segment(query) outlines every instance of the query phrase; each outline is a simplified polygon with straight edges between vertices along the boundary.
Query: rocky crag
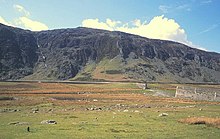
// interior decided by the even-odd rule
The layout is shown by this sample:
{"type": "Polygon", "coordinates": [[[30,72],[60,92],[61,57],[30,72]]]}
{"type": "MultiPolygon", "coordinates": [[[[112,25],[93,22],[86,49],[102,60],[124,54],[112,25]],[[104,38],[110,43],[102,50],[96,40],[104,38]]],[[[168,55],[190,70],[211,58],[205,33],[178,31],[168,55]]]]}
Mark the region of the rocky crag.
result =
{"type": "Polygon", "coordinates": [[[86,28],[60,29],[35,32],[7,26],[0,24],[0,80],[13,80],[17,79],[38,80],[92,80],[123,81],[149,81],[172,82],[220,82],[220,54],[212,52],[208,52],[189,47],[180,43],[169,41],[146,38],[121,32],[113,32],[102,30],[86,28]]]}

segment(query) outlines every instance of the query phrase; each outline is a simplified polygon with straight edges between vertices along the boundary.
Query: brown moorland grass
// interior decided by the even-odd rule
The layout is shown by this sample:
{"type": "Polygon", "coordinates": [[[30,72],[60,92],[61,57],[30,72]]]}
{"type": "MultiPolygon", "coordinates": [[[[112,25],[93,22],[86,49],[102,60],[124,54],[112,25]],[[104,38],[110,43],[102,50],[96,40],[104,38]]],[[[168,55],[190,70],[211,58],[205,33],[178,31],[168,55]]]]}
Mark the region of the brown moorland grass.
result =
{"type": "MultiPolygon", "coordinates": [[[[133,103],[131,102],[140,103],[168,104],[174,103],[185,104],[215,104],[219,105],[220,102],[198,101],[191,100],[187,99],[183,99],[162,97],[150,96],[139,93],[143,90],[132,85],[128,84],[127,85],[121,84],[74,84],[52,83],[0,83],[0,95],[4,97],[12,97],[19,98],[14,101],[9,101],[0,103],[0,105],[7,105],[20,104],[18,105],[25,104],[23,105],[34,104],[43,103],[44,101],[56,103],[61,102],[58,100],[64,100],[69,98],[76,101],[63,101],[62,105],[66,103],[71,104],[77,103],[75,104],[84,103],[88,103],[88,99],[91,104],[93,99],[97,99],[99,103],[105,102],[112,103],[111,101],[118,101],[126,103],[133,103]],[[58,98],[52,101],[51,98],[58,98]],[[40,97],[43,98],[44,99],[40,99],[40,97]]],[[[168,85],[169,88],[174,85],[168,85]]],[[[160,85],[165,88],[165,85],[160,85]]],[[[159,85],[155,85],[156,87],[159,85]]]]}
{"type": "Polygon", "coordinates": [[[180,119],[179,122],[183,123],[196,125],[199,124],[204,124],[208,126],[212,126],[215,127],[220,128],[220,118],[216,118],[202,117],[189,117],[191,118],[180,119]]]}
{"type": "Polygon", "coordinates": [[[143,90],[135,85],[137,84],[125,83],[93,84],[75,84],[53,83],[23,83],[0,82],[0,132],[1,130],[0,138],[22,138],[26,139],[35,138],[45,138],[49,139],[60,138],[132,138],[205,138],[220,139],[219,128],[219,124],[216,124],[214,128],[210,123],[218,123],[218,121],[202,121],[203,125],[199,126],[195,126],[179,123],[179,119],[190,117],[216,117],[220,118],[220,102],[200,101],[170,97],[156,96],[152,96],[150,90],[155,90],[166,91],[173,94],[170,90],[175,89],[175,85],[164,85],[157,84],[149,85],[149,89],[143,90]],[[16,121],[30,123],[30,132],[27,132],[27,125],[22,125],[17,126],[7,124],[16,121]],[[50,119],[56,120],[58,124],[54,125],[41,125],[40,121],[50,119]],[[167,113],[168,116],[158,117],[162,113],[167,113]]]}
{"type": "Polygon", "coordinates": [[[90,84],[84,85],[71,84],[53,83],[13,83],[9,85],[1,85],[0,83],[0,93],[3,94],[31,94],[31,93],[35,94],[56,93],[68,93],[87,92],[97,92],[101,93],[106,92],[110,92],[125,91],[123,92],[132,91],[140,91],[143,89],[137,88],[128,87],[130,88],[124,88],[121,86],[117,87],[112,87],[106,88],[106,85],[98,84],[100,85],[94,85],[90,84]]]}

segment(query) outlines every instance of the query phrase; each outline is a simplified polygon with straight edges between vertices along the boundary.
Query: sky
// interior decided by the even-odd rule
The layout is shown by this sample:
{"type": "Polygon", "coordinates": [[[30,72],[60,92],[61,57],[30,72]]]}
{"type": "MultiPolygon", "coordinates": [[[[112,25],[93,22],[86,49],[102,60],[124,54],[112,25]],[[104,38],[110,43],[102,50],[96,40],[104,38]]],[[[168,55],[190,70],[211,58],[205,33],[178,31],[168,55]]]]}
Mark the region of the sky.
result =
{"type": "Polygon", "coordinates": [[[113,31],[121,31],[149,38],[175,41],[186,44],[186,45],[207,51],[217,52],[220,53],[220,0],[0,0],[0,22],[7,25],[35,31],[47,30],[63,28],[67,28],[86,27],[102,29],[113,31]]]}

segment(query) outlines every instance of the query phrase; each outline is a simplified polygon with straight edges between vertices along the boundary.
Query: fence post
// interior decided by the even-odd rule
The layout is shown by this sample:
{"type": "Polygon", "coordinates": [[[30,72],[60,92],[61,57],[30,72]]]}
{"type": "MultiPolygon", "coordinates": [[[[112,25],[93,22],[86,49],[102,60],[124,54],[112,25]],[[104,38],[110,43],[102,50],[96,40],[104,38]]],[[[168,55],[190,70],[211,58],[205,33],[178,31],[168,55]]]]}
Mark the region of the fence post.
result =
{"type": "Polygon", "coordinates": [[[177,85],[176,90],[175,97],[177,97],[178,90],[178,86],[177,85]]]}
{"type": "Polygon", "coordinates": [[[217,93],[215,92],[214,96],[214,100],[216,100],[217,93]]]}

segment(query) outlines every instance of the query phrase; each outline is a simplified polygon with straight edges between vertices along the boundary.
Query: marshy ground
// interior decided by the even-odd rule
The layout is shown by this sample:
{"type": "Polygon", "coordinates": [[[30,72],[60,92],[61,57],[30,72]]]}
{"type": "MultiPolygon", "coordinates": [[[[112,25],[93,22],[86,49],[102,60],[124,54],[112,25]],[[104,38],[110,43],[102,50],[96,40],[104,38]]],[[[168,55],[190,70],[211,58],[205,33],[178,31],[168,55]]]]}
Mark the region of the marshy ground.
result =
{"type": "Polygon", "coordinates": [[[187,99],[174,98],[176,84],[171,84],[162,85],[158,84],[149,84],[149,89],[144,90],[140,88],[135,84],[129,83],[91,84],[74,84],[52,83],[22,83],[0,82],[0,137],[5,139],[10,138],[60,138],[200,138],[209,138],[216,139],[220,138],[220,102],[202,101],[198,101],[187,99]],[[56,124],[41,124],[46,120],[51,120],[56,121],[56,124]],[[30,132],[27,131],[28,126],[30,132]]]}

